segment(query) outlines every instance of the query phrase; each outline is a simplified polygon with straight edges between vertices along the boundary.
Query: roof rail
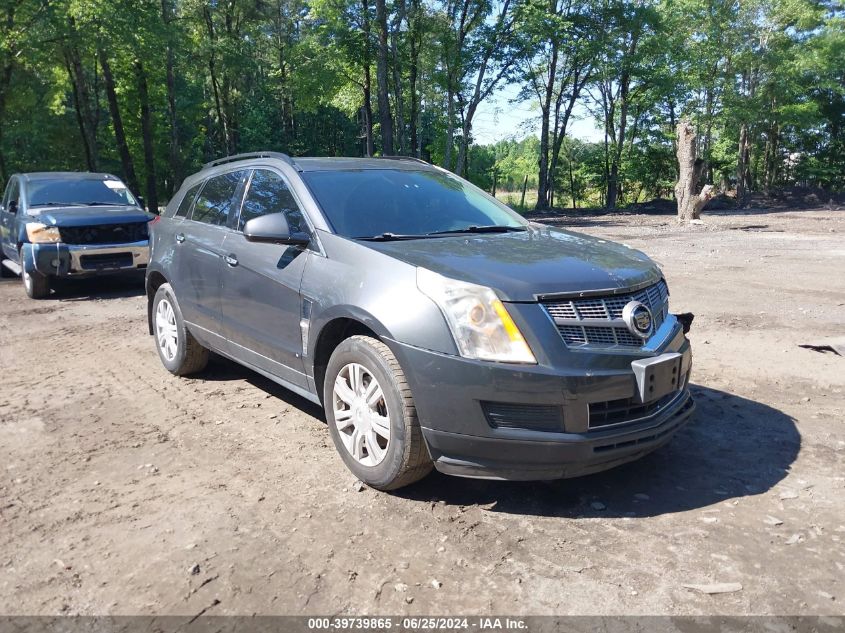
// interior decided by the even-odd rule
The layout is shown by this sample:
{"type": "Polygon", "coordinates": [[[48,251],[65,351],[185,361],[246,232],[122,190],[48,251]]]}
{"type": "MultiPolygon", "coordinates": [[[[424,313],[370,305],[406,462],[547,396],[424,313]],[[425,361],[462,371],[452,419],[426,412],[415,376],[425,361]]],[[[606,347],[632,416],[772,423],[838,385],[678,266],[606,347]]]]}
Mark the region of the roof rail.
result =
{"type": "Polygon", "coordinates": [[[291,157],[284,153],[271,151],[262,151],[258,152],[243,153],[224,157],[207,163],[202,167],[204,169],[232,162],[243,160],[259,158],[272,158],[284,161],[299,171],[302,171],[296,164],[291,157]]]}
{"type": "Polygon", "coordinates": [[[396,155],[387,155],[383,156],[378,156],[374,158],[377,158],[389,160],[400,160],[411,161],[427,165],[430,165],[430,163],[420,158],[410,156],[396,155]]]}

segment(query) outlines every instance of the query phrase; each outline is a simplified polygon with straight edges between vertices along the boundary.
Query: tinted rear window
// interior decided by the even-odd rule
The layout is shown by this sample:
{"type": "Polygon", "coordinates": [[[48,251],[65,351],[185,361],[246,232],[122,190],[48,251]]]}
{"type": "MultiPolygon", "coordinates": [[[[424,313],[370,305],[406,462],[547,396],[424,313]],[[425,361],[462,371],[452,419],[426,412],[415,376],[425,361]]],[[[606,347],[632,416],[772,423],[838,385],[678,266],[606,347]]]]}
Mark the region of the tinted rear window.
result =
{"type": "Polygon", "coordinates": [[[186,217],[188,214],[196,196],[197,191],[202,183],[192,186],[185,195],[179,205],[173,217],[186,217]]]}
{"type": "Polygon", "coordinates": [[[218,226],[225,226],[234,207],[233,201],[234,195],[242,178],[249,172],[245,170],[239,170],[210,178],[202,189],[195,203],[191,219],[197,221],[218,226]]]}
{"type": "Polygon", "coordinates": [[[470,226],[483,226],[492,225],[521,227],[526,224],[517,214],[488,196],[466,181],[446,173],[429,170],[383,170],[314,171],[302,174],[335,231],[347,237],[370,237],[384,233],[407,234],[420,234],[461,229],[470,226]]]}

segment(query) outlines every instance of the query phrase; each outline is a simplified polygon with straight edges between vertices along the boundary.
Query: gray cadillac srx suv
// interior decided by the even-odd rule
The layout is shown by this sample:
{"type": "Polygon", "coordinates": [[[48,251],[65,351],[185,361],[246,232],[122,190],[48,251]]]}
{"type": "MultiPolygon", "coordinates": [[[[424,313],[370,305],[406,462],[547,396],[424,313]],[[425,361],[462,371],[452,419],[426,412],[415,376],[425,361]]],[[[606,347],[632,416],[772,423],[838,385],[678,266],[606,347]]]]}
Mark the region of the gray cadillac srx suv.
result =
{"type": "Polygon", "coordinates": [[[231,157],[211,163],[186,181],[151,229],[151,259],[147,271],[148,323],[164,366],[175,375],[185,375],[203,370],[210,350],[244,365],[325,408],[330,434],[347,467],[368,486],[392,490],[422,478],[432,469],[468,477],[533,480],[569,477],[596,472],[640,457],[662,445],[689,419],[695,407],[687,389],[692,355],[682,322],[668,311],[668,287],[660,270],[647,256],[629,247],[528,221],[463,179],[416,159],[295,158],[268,152],[231,157]]]}

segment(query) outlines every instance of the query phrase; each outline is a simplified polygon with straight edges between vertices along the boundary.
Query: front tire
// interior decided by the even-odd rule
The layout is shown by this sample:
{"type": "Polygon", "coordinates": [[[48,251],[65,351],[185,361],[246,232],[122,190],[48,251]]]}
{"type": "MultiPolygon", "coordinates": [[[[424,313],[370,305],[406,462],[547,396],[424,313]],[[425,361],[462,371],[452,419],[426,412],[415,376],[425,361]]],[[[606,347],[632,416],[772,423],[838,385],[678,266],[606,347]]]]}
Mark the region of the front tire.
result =
{"type": "Polygon", "coordinates": [[[158,288],[153,300],[153,328],[158,353],[162,363],[168,371],[177,376],[184,376],[202,371],[208,363],[209,353],[191,334],[186,327],[181,311],[170,284],[165,283],[158,288]]]}
{"type": "Polygon", "coordinates": [[[334,351],[328,364],[323,389],[324,404],[331,436],[337,449],[349,470],[365,484],[381,490],[393,490],[415,482],[427,475],[433,467],[423,439],[412,395],[403,371],[389,347],[379,340],[366,336],[354,336],[343,341],[334,351]]]}
{"type": "Polygon", "coordinates": [[[23,255],[20,256],[20,264],[22,269],[21,273],[21,277],[25,291],[28,297],[32,299],[42,299],[48,297],[50,293],[50,278],[36,271],[30,273],[26,269],[23,255]]]}

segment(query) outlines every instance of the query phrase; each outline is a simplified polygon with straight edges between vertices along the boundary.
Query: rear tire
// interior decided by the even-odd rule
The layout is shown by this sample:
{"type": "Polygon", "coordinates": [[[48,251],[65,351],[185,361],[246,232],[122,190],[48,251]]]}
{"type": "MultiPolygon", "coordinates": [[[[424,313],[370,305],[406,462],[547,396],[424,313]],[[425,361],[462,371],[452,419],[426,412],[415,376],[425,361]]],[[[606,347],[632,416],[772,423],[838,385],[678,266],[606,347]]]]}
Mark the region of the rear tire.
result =
{"type": "Polygon", "coordinates": [[[162,363],[168,371],[177,376],[184,376],[202,371],[208,363],[209,351],[198,342],[187,329],[180,309],[170,284],[165,283],[159,287],[154,297],[152,309],[153,319],[153,327],[157,350],[162,363]]]}
{"type": "Polygon", "coordinates": [[[366,485],[382,490],[394,490],[418,481],[431,471],[432,463],[423,438],[410,388],[400,365],[388,346],[375,338],[359,335],[344,340],[334,351],[328,364],[323,389],[323,399],[330,433],[337,449],[349,470],[366,485]]]}

